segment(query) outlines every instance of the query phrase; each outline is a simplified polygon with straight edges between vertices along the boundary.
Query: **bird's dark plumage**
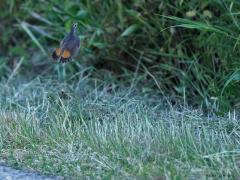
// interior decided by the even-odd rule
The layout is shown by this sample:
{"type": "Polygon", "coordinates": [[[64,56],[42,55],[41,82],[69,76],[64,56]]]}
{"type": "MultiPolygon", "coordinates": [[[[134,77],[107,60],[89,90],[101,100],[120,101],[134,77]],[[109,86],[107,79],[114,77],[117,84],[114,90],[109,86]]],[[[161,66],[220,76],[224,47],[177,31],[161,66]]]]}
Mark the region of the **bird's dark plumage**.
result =
{"type": "Polygon", "coordinates": [[[77,27],[77,23],[74,23],[72,26],[70,33],[61,41],[60,46],[59,48],[55,49],[55,50],[52,54],[52,58],[55,60],[59,60],[59,62],[64,63],[68,62],[68,61],[72,60],[72,57],[75,56],[78,51],[80,47],[80,40],[78,36],[76,35],[77,27]]]}

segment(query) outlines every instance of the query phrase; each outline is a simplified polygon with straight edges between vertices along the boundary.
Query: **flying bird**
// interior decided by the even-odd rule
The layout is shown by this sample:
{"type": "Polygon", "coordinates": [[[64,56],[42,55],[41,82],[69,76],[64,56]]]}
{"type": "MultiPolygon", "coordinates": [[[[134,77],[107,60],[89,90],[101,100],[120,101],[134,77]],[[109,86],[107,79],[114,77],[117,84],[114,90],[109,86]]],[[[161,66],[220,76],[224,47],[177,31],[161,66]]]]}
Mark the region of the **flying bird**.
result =
{"type": "Polygon", "coordinates": [[[77,53],[80,47],[80,40],[76,33],[77,31],[78,24],[76,23],[74,23],[71,28],[71,30],[64,38],[61,42],[59,48],[56,48],[52,54],[52,56],[53,60],[58,61],[61,63],[65,63],[71,61],[72,59],[77,53]]]}

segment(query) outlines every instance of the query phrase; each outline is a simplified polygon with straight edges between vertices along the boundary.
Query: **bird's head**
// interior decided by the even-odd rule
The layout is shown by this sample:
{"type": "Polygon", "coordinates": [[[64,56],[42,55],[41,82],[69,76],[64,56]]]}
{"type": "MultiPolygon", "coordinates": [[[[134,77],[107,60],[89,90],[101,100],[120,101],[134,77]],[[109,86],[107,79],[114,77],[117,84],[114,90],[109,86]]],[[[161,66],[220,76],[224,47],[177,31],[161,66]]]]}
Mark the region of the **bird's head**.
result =
{"type": "Polygon", "coordinates": [[[74,34],[77,30],[78,24],[79,23],[73,23],[71,30],[74,34]]]}

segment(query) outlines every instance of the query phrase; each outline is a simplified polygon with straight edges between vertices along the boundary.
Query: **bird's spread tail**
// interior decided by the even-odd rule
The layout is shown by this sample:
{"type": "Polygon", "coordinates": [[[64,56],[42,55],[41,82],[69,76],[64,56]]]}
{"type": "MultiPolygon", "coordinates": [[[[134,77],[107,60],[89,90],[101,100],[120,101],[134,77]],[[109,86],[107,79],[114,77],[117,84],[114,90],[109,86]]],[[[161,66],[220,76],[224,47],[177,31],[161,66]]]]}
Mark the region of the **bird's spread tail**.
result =
{"type": "Polygon", "coordinates": [[[52,54],[52,58],[57,61],[58,60],[60,61],[58,62],[65,63],[71,60],[72,58],[71,52],[67,50],[62,50],[61,48],[57,48],[52,54]]]}

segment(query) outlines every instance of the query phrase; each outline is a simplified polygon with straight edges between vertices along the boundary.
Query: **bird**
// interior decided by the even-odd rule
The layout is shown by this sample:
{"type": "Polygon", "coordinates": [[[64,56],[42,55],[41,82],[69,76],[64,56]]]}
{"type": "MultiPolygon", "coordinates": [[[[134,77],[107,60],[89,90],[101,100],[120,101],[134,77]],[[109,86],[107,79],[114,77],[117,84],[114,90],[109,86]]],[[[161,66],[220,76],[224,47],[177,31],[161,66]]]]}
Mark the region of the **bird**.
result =
{"type": "Polygon", "coordinates": [[[73,23],[71,30],[64,38],[60,43],[60,47],[55,49],[52,54],[52,56],[53,60],[58,61],[61,63],[65,63],[71,61],[72,59],[77,53],[80,47],[80,40],[78,36],[77,35],[77,31],[78,23],[73,23]]]}

